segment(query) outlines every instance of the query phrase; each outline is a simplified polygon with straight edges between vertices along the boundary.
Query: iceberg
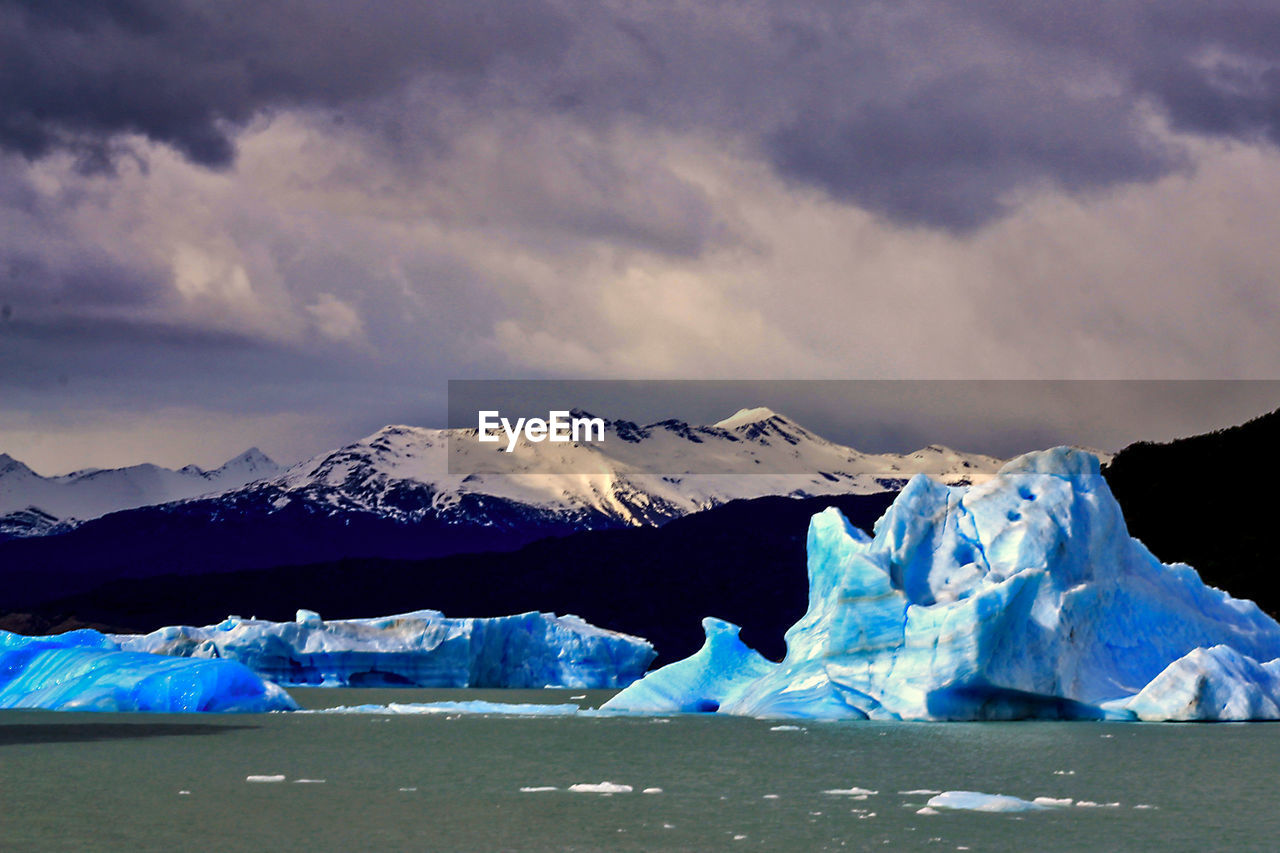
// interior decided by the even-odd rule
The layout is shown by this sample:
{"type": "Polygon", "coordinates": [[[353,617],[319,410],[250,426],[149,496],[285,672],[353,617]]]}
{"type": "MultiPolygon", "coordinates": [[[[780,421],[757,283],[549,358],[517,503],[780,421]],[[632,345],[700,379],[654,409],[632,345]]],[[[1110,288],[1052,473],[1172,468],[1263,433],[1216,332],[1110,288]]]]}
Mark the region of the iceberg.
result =
{"type": "Polygon", "coordinates": [[[183,660],[121,650],[116,642],[94,630],[81,630],[54,637],[28,637],[0,631],[0,708],[125,712],[261,712],[297,709],[297,705],[280,686],[265,681],[241,664],[223,660],[183,660]]]}
{"type": "Polygon", "coordinates": [[[1198,648],[1172,663],[1136,695],[1119,704],[1142,720],[1175,721],[1240,721],[1280,719],[1280,659],[1263,664],[1222,644],[1208,649],[1198,648]]]}
{"type": "Polygon", "coordinates": [[[299,610],[293,623],[230,617],[217,625],[204,627],[170,626],[145,635],[123,635],[115,637],[126,650],[183,657],[237,660],[263,677],[287,686],[381,686],[543,688],[623,688],[639,678],[657,655],[651,644],[641,638],[598,628],[577,617],[534,612],[495,618],[447,618],[438,611],[423,610],[380,618],[325,620],[313,611],[299,610]]]}
{"type": "Polygon", "coordinates": [[[708,627],[708,646],[692,657],[657,670],[620,693],[606,707],[663,712],[711,709],[705,685],[714,685],[719,713],[768,718],[931,720],[1052,719],[1203,720],[1280,719],[1280,625],[1252,603],[1205,585],[1191,566],[1163,564],[1130,534],[1093,454],[1071,448],[1057,448],[1012,459],[987,483],[953,488],[919,475],[911,480],[869,535],[851,526],[836,509],[814,516],[808,534],[808,611],[786,634],[787,654],[781,663],[734,668],[743,655],[712,655],[713,635],[732,631],[721,622],[708,627]]]}
{"type": "Polygon", "coordinates": [[[601,705],[602,710],[638,713],[667,711],[698,712],[715,711],[735,698],[737,690],[747,683],[766,674],[774,665],[739,639],[739,627],[725,621],[708,617],[702,621],[706,637],[703,647],[691,657],[665,667],[661,679],[645,679],[601,705]]]}
{"type": "Polygon", "coordinates": [[[931,809],[943,808],[954,810],[964,810],[986,812],[1020,812],[1044,810],[1060,804],[1056,801],[1051,802],[1046,798],[1037,798],[1034,802],[1012,796],[969,791],[947,791],[932,797],[926,805],[931,809]]]}

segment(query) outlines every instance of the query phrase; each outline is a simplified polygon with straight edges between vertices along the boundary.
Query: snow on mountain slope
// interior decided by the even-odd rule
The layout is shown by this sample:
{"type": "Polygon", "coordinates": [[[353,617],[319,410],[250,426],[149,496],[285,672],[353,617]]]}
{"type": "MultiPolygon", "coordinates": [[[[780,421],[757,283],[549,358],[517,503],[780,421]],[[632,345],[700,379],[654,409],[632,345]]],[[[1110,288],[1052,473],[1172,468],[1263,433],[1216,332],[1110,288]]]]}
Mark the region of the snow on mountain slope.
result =
{"type": "Polygon", "coordinates": [[[194,465],[174,470],[151,464],[143,464],[115,469],[86,469],[60,476],[44,477],[8,455],[0,454],[0,534],[19,535],[39,535],[115,511],[170,502],[238,488],[254,480],[276,475],[283,469],[255,447],[208,472],[194,465]]]}
{"type": "MultiPolygon", "coordinates": [[[[606,439],[599,443],[519,443],[516,453],[500,457],[514,467],[503,473],[450,473],[450,450],[456,471],[484,470],[483,459],[467,455],[497,453],[493,446],[465,442],[449,447],[449,430],[392,425],[348,446],[294,466],[282,474],[224,496],[237,504],[265,502],[278,510],[300,500],[325,512],[367,512],[407,522],[433,516],[462,523],[500,523],[489,516],[538,515],[589,527],[653,524],[737,499],[776,495],[807,496],[841,493],[870,493],[898,487],[920,472],[950,484],[978,483],[992,476],[1001,461],[933,445],[909,455],[867,454],[825,440],[784,416],[759,408],[743,410],[713,426],[693,426],[675,419],[642,426],[626,421],[606,421],[606,439]]],[[[476,430],[457,430],[454,438],[474,438],[476,430]]]]}

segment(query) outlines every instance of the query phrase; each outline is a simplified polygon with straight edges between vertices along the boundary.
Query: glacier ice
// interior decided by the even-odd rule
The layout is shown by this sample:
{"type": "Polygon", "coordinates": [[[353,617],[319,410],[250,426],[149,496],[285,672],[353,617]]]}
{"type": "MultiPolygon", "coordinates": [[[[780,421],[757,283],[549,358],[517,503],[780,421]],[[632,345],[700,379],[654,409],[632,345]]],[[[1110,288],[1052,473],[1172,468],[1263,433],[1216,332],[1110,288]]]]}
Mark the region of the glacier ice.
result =
{"type": "Polygon", "coordinates": [[[700,712],[714,711],[735,697],[737,689],[749,681],[764,676],[773,665],[757,652],[747,647],[739,638],[740,627],[708,616],[703,622],[706,639],[701,649],[691,657],[664,667],[662,679],[644,679],[602,705],[602,710],[634,712],[638,713],[674,711],[700,712]]]}
{"type": "Polygon", "coordinates": [[[1211,648],[1197,648],[1172,663],[1136,695],[1120,704],[1140,719],[1190,721],[1225,720],[1239,721],[1280,719],[1280,659],[1262,664],[1228,646],[1218,645],[1211,648]]]}
{"type": "Polygon", "coordinates": [[[313,611],[299,610],[293,623],[229,617],[218,625],[204,627],[170,626],[145,635],[117,636],[124,649],[185,657],[233,659],[280,685],[302,686],[521,687],[613,688],[626,686],[641,676],[657,654],[644,639],[598,628],[577,617],[534,612],[504,617],[449,619],[438,611],[424,610],[380,618],[325,620],[313,611]]]}
{"type": "Polygon", "coordinates": [[[121,650],[115,642],[96,631],[81,630],[54,637],[28,637],[0,631],[0,708],[94,711],[190,712],[260,712],[296,709],[296,704],[279,686],[265,681],[237,662],[221,660],[183,660],[121,650]]]}
{"type": "Polygon", "coordinates": [[[1057,448],[1012,459],[991,481],[969,487],[950,487],[921,476],[913,478],[868,537],[831,508],[813,517],[808,536],[809,602],[807,612],[786,634],[787,653],[782,663],[732,669],[745,652],[722,656],[709,653],[714,637],[733,633],[726,623],[709,623],[707,647],[694,656],[651,673],[607,703],[614,708],[664,712],[696,709],[713,684],[721,713],[771,718],[960,720],[1025,718],[1198,719],[1280,719],[1280,625],[1257,607],[1204,584],[1191,566],[1163,564],[1130,535],[1094,455],[1072,448],[1057,448]]]}

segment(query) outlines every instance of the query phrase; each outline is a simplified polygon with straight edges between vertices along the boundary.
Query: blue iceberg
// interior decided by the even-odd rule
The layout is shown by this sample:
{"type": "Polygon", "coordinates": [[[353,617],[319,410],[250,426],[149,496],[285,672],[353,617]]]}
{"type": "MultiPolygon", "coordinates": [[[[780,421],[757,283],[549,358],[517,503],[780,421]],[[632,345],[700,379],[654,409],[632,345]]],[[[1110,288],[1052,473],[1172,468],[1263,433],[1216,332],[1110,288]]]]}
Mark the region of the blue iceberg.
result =
{"type": "Polygon", "coordinates": [[[700,650],[691,657],[662,668],[663,678],[646,678],[604,703],[603,709],[638,713],[675,711],[690,712],[717,711],[723,704],[730,704],[742,687],[769,672],[774,665],[739,639],[739,627],[725,621],[708,617],[702,622],[707,639],[700,650]]]}
{"type": "Polygon", "coordinates": [[[392,686],[525,688],[564,687],[584,689],[625,687],[640,677],[657,655],[650,643],[640,638],[595,627],[577,617],[534,612],[504,617],[449,619],[438,611],[428,610],[370,619],[325,620],[313,611],[299,610],[295,622],[279,622],[231,617],[217,625],[205,627],[170,626],[145,635],[116,637],[125,649],[182,657],[236,660],[265,678],[289,686],[392,686]]]}
{"type": "Polygon", "coordinates": [[[96,631],[82,630],[55,637],[28,637],[0,631],[0,708],[127,712],[261,712],[297,709],[297,705],[279,686],[263,680],[241,664],[222,660],[182,660],[120,650],[117,643],[96,631]]]}
{"type": "Polygon", "coordinates": [[[690,710],[704,697],[699,685],[715,683],[721,713],[760,717],[849,719],[960,720],[1039,718],[1075,719],[1218,720],[1280,719],[1280,625],[1255,605],[1204,584],[1186,564],[1164,565],[1130,535],[1094,455],[1067,447],[1012,459],[986,484],[953,488],[917,475],[867,536],[832,508],[813,517],[808,536],[809,603],[807,613],[786,633],[787,653],[782,663],[733,671],[721,657],[702,653],[649,674],[609,702],[610,707],[662,712],[690,710]]]}

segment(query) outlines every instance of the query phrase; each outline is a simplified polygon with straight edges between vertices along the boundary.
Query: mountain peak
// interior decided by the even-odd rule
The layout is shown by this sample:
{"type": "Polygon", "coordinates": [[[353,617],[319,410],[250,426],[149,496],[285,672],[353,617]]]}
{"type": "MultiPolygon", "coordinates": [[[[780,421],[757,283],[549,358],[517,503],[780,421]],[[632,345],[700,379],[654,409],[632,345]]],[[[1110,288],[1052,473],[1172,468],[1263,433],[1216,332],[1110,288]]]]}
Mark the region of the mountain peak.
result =
{"type": "Polygon", "coordinates": [[[248,471],[253,472],[265,469],[273,472],[280,467],[256,446],[248,449],[225,463],[213,473],[225,473],[231,471],[248,471]]]}
{"type": "Polygon", "coordinates": [[[0,453],[0,476],[9,475],[35,474],[30,468],[20,461],[5,453],[0,453]]]}
{"type": "Polygon", "coordinates": [[[723,429],[733,429],[743,426],[762,422],[778,416],[776,412],[766,407],[761,407],[744,408],[739,410],[734,414],[714,424],[715,427],[723,429]]]}

